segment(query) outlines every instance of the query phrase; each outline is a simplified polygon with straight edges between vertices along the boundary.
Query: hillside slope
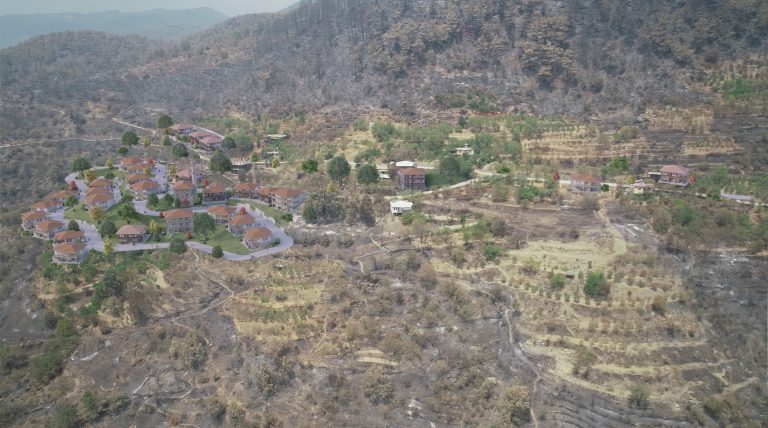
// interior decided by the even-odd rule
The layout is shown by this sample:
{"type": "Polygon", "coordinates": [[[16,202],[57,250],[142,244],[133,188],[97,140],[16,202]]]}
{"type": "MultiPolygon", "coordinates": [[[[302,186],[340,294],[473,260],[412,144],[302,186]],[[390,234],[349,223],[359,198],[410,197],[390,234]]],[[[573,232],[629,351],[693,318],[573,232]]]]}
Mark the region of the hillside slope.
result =
{"type": "Polygon", "coordinates": [[[88,33],[42,36],[0,52],[0,83],[6,96],[31,97],[55,103],[69,102],[72,97],[98,102],[109,101],[122,107],[141,106],[200,113],[226,109],[252,114],[264,111],[305,109],[328,105],[385,107],[407,115],[420,109],[465,106],[481,112],[507,109],[512,106],[539,112],[577,115],[621,111],[633,115],[642,112],[647,104],[696,101],[709,95],[695,89],[716,63],[764,51],[768,31],[768,3],[755,0],[721,3],[704,2],[634,1],[629,15],[625,2],[616,0],[583,0],[574,2],[493,0],[449,1],[356,0],[305,2],[285,13],[237,17],[178,43],[159,43],[88,33]]]}

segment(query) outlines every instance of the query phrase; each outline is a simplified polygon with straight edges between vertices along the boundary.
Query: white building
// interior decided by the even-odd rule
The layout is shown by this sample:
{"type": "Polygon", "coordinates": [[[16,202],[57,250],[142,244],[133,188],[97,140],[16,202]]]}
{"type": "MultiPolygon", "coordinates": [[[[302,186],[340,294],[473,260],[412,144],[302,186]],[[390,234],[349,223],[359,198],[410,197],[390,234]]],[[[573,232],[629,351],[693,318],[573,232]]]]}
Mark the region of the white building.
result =
{"type": "Polygon", "coordinates": [[[413,207],[413,203],[409,201],[399,200],[397,201],[390,201],[390,210],[393,215],[399,215],[411,210],[413,207]]]}
{"type": "Polygon", "coordinates": [[[395,166],[399,169],[402,168],[414,168],[416,165],[416,163],[412,161],[398,161],[400,162],[396,162],[395,166]]]}
{"type": "Polygon", "coordinates": [[[464,156],[465,155],[470,155],[468,156],[474,155],[474,149],[468,146],[468,144],[465,144],[464,147],[459,147],[455,148],[455,153],[458,155],[464,156]]]}

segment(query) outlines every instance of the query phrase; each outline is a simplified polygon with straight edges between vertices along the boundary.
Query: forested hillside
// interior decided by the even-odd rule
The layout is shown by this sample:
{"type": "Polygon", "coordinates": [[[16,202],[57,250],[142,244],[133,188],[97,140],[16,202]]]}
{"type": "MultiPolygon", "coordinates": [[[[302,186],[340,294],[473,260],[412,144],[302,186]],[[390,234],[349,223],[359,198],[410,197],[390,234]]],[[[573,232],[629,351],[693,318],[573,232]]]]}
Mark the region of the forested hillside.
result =
{"type": "Polygon", "coordinates": [[[481,112],[505,110],[512,106],[540,112],[585,115],[619,110],[638,115],[649,102],[682,103],[710,96],[696,84],[705,81],[716,65],[764,51],[768,27],[768,3],[758,0],[711,2],[584,0],[570,2],[495,0],[447,1],[363,0],[324,0],[304,3],[282,14],[241,16],[175,44],[92,33],[66,33],[39,37],[0,53],[0,81],[4,95],[57,103],[71,102],[71,98],[97,102],[110,101],[111,107],[148,106],[186,112],[226,109],[253,114],[264,111],[305,109],[328,105],[351,105],[389,108],[400,113],[412,113],[423,107],[462,107],[481,112]]]}

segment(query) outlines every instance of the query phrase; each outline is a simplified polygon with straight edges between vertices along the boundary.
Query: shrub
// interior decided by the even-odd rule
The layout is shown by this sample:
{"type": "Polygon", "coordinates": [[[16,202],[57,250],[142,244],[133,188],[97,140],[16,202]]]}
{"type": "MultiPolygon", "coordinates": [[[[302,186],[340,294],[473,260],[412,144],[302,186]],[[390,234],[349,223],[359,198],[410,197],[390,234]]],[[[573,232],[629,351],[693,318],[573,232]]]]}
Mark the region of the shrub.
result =
{"type": "Polygon", "coordinates": [[[172,252],[179,254],[185,253],[187,248],[184,239],[178,236],[174,236],[171,240],[169,249],[172,252]]]}
{"type": "Polygon", "coordinates": [[[217,245],[213,247],[212,252],[211,254],[213,258],[219,259],[219,258],[223,257],[223,251],[222,247],[217,245]]]}
{"type": "Polygon", "coordinates": [[[493,261],[497,259],[502,253],[502,249],[494,244],[488,243],[484,247],[483,252],[485,257],[487,261],[493,261]]]}
{"type": "Polygon", "coordinates": [[[391,402],[394,396],[394,388],[389,378],[381,367],[377,365],[368,369],[365,374],[363,381],[363,391],[365,396],[374,404],[387,403],[391,402]]]}
{"type": "Polygon", "coordinates": [[[664,316],[667,312],[667,308],[666,299],[662,296],[656,296],[653,300],[651,307],[653,311],[660,315],[664,316]]]}
{"type": "Polygon", "coordinates": [[[499,421],[499,426],[520,426],[526,424],[530,419],[530,402],[528,389],[524,386],[517,383],[513,383],[505,389],[498,401],[497,406],[499,421]]]}
{"type": "Polygon", "coordinates": [[[610,286],[607,281],[603,272],[588,272],[586,280],[584,287],[584,291],[587,296],[595,297],[598,296],[607,296],[610,291],[610,286]]]}
{"type": "Polygon", "coordinates": [[[648,409],[650,406],[650,402],[649,400],[650,394],[648,390],[644,385],[640,384],[634,384],[630,389],[628,400],[630,406],[639,409],[648,409]]]}
{"type": "Polygon", "coordinates": [[[563,274],[558,272],[559,273],[553,273],[550,278],[550,283],[553,289],[561,289],[564,287],[565,283],[565,278],[563,274]]]}

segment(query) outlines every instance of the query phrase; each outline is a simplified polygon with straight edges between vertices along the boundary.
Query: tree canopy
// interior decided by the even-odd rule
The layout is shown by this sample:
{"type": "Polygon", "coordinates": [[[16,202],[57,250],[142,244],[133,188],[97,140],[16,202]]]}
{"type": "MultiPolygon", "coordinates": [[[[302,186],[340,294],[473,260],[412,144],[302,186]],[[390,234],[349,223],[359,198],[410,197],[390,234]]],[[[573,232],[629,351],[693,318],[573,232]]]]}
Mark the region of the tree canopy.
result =
{"type": "Polygon", "coordinates": [[[337,156],[330,161],[328,165],[327,171],[329,176],[341,184],[349,175],[351,171],[350,165],[346,159],[341,156],[337,156]]]}
{"type": "Polygon", "coordinates": [[[127,131],[122,134],[121,140],[122,144],[126,146],[130,146],[137,145],[139,141],[139,136],[138,138],[137,134],[132,131],[127,131]]]}
{"type": "Polygon", "coordinates": [[[172,151],[171,150],[172,155],[178,158],[184,158],[188,156],[189,154],[188,150],[185,144],[181,143],[178,143],[173,146],[172,151]]]}
{"type": "Polygon", "coordinates": [[[171,117],[167,115],[164,114],[159,117],[158,122],[158,128],[161,129],[165,129],[170,127],[173,125],[173,121],[171,117]]]}
{"type": "Polygon", "coordinates": [[[372,184],[377,182],[379,178],[377,169],[374,165],[366,164],[361,166],[358,170],[357,175],[357,180],[359,184],[367,185],[372,184]]]}
{"type": "Polygon", "coordinates": [[[232,168],[232,163],[230,159],[225,155],[223,151],[217,150],[215,154],[211,158],[209,162],[209,168],[211,171],[224,173],[230,171],[232,168]]]}
{"type": "Polygon", "coordinates": [[[169,248],[171,252],[179,254],[186,252],[187,247],[185,241],[181,236],[175,236],[171,239],[169,248]]]}
{"type": "Polygon", "coordinates": [[[208,233],[213,231],[215,228],[215,221],[209,214],[205,213],[198,213],[194,215],[193,222],[193,231],[204,235],[204,239],[207,241],[208,233]]]}
{"type": "Polygon", "coordinates": [[[86,170],[91,168],[91,164],[89,160],[85,158],[81,157],[79,157],[72,161],[71,167],[73,172],[79,172],[81,173],[86,170]]]}

